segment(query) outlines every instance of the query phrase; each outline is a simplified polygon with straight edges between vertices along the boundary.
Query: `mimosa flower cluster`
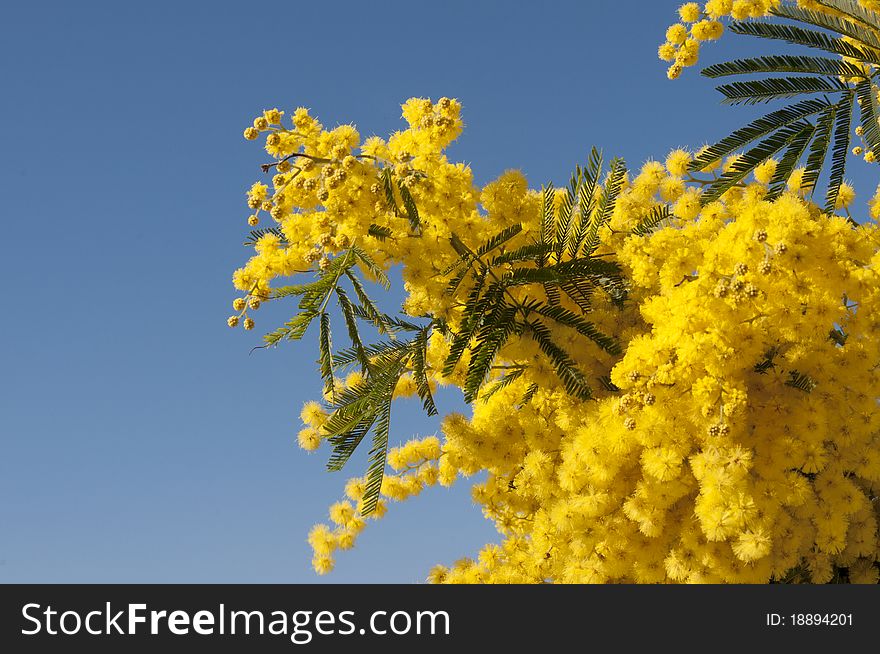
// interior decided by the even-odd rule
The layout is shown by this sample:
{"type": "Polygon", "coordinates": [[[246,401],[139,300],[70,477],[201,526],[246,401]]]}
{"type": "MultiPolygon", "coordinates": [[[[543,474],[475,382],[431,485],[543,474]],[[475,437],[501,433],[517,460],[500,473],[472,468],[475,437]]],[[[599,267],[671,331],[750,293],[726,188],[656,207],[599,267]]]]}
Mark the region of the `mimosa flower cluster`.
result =
{"type": "MultiPolygon", "coordinates": [[[[391,449],[381,499],[369,519],[382,518],[389,504],[481,473],[472,495],[501,536],[471,556],[430,571],[430,581],[456,583],[704,582],[757,583],[779,580],[823,583],[844,575],[851,582],[878,581],[878,491],[880,487],[880,372],[880,237],[876,225],[827,214],[803,197],[795,174],[786,193],[772,202],[766,199],[773,160],[714,202],[701,206],[701,189],[686,173],[693,153],[677,149],[663,162],[650,161],[626,180],[610,222],[600,230],[600,254],[623,265],[630,286],[624,304],[596,294],[589,320],[623,344],[622,355],[610,355],[561,325],[553,331],[588,379],[608,379],[587,402],[567,394],[546,357],[532,340],[514,337],[501,351],[497,364],[526,366],[525,374],[490,397],[476,399],[471,415],[445,415],[440,433],[391,449]],[[669,206],[672,214],[652,230],[633,230],[657,206],[669,206]]],[[[443,151],[463,129],[458,101],[413,98],[402,105],[407,127],[386,139],[361,137],[351,124],[327,130],[305,109],[296,109],[287,128],[280,110],[265,111],[244,133],[247,139],[265,138],[272,184],[254,183],[247,196],[251,223],[265,220],[281,230],[256,239],[253,256],[232,278],[243,296],[234,301],[233,326],[270,297],[273,283],[302,270],[319,270],[356,242],[386,268],[402,265],[406,314],[439,316],[456,328],[466,298],[447,293],[449,267],[458,256],[449,243],[453,232],[473,246],[507,226],[523,227],[508,249],[532,243],[539,228],[542,194],[513,170],[480,189],[467,165],[449,161],[443,151]],[[418,232],[387,206],[380,182],[386,166],[410,189],[422,219],[418,232]],[[369,235],[375,225],[391,230],[388,239],[369,235]]],[[[324,523],[309,533],[317,573],[329,573],[339,550],[351,549],[367,522],[361,512],[365,480],[354,477],[324,523]]],[[[441,375],[450,340],[435,332],[427,346],[431,383],[462,386],[467,356],[452,375],[441,375]]],[[[322,447],[327,406],[312,401],[303,408],[299,444],[308,451],[322,447]]],[[[703,11],[716,17],[742,4],[709,1],[703,11]]],[[[402,397],[415,394],[413,379],[403,376],[395,393],[402,397]]],[[[687,5],[681,9],[683,20],[700,17],[687,5]]],[[[851,189],[841,194],[840,207],[853,201],[851,189]]],[[[540,284],[520,292],[542,297],[540,284]]],[[[357,371],[338,387],[357,384],[357,371]]]]}
{"type": "MultiPolygon", "coordinates": [[[[666,31],[665,40],[658,49],[660,59],[671,63],[667,72],[669,79],[675,79],[681,74],[684,68],[695,65],[698,61],[701,42],[720,39],[724,31],[722,20],[730,18],[738,21],[769,16],[771,11],[783,5],[783,0],[709,0],[705,3],[689,2],[679,6],[678,14],[680,21],[670,26],[666,31]]],[[[795,0],[793,4],[804,9],[818,12],[846,20],[852,20],[847,15],[816,0],[795,0]]],[[[880,3],[875,0],[858,0],[858,5],[870,11],[880,11],[880,3]]]]}

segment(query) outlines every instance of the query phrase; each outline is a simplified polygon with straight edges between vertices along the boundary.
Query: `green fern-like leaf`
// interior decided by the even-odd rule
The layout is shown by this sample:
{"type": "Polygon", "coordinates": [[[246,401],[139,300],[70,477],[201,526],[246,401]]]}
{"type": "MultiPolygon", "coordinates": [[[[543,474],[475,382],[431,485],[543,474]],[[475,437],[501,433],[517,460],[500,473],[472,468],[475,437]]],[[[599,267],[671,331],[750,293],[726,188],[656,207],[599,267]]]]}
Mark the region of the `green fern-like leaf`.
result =
{"type": "Polygon", "coordinates": [[[256,245],[257,241],[265,235],[270,234],[277,236],[282,244],[287,244],[286,238],[280,227],[269,227],[265,228],[262,228],[250,231],[249,235],[243,243],[244,246],[252,247],[256,245]]]}
{"type": "Polygon", "coordinates": [[[416,233],[420,232],[421,226],[420,216],[415,202],[408,188],[402,183],[398,183],[398,188],[404,207],[406,216],[410,224],[411,230],[416,233]]]}
{"type": "Polygon", "coordinates": [[[610,221],[612,215],[626,175],[626,165],[622,159],[616,158],[611,160],[608,178],[602,190],[601,196],[594,211],[590,225],[582,242],[578,244],[577,250],[587,255],[592,255],[600,244],[599,234],[601,229],[610,221]]]}
{"type": "Polygon", "coordinates": [[[809,149],[802,181],[803,188],[812,194],[815,189],[825,161],[831,140],[832,131],[837,111],[847,111],[845,105],[848,97],[844,96],[837,105],[831,105],[817,117],[815,134],[809,149]]]}
{"type": "Polygon", "coordinates": [[[352,245],[349,251],[357,260],[360,266],[370,274],[381,286],[387,290],[390,288],[390,281],[385,273],[377,263],[372,258],[368,253],[358,246],[352,245]]]}
{"type": "Polygon", "coordinates": [[[591,399],[592,394],[589,384],[581,371],[567,353],[552,340],[550,330],[541,322],[537,320],[526,321],[522,326],[524,332],[534,339],[543,353],[547,356],[554,368],[558,377],[569,394],[583,400],[591,399]]]}
{"type": "MultiPolygon", "coordinates": [[[[337,286],[335,293],[345,322],[350,340],[352,344],[352,349],[356,352],[359,363],[361,364],[362,370],[366,370],[370,364],[361,337],[357,321],[358,317],[355,312],[355,307],[348,297],[347,292],[341,286],[337,286]]],[[[335,367],[331,356],[330,361],[331,366],[335,367]]]]}
{"type": "Polygon", "coordinates": [[[392,236],[393,232],[390,228],[374,224],[371,224],[368,229],[368,235],[373,237],[381,241],[385,241],[387,239],[392,236]]]}
{"type": "Polygon", "coordinates": [[[320,313],[319,328],[319,359],[321,376],[324,383],[324,391],[325,395],[331,395],[335,394],[335,388],[333,370],[332,348],[330,322],[330,315],[325,312],[320,313]]]}
{"type": "Polygon", "coordinates": [[[664,203],[653,208],[648,215],[641,219],[636,226],[631,230],[633,235],[645,236],[651,233],[666,222],[673,216],[669,205],[664,203]]]}
{"type": "Polygon", "coordinates": [[[362,515],[368,516],[374,511],[377,505],[385,470],[390,428],[392,399],[389,394],[381,406],[375,425],[372,446],[369,452],[369,461],[365,483],[365,489],[361,511],[362,515]]]}
{"type": "Polygon", "coordinates": [[[605,390],[609,392],[619,392],[620,388],[613,384],[609,376],[600,376],[599,379],[600,383],[605,390]]]}
{"type": "Polygon", "coordinates": [[[411,348],[386,352],[378,356],[364,380],[343,391],[331,406],[332,412],[324,428],[333,449],[328,464],[329,470],[340,470],[347,462],[368,433],[373,433],[366,478],[366,491],[363,499],[362,514],[369,515],[375,508],[383,479],[386,459],[394,388],[404,372],[412,354],[411,348]]]}
{"type": "Polygon", "coordinates": [[[804,123],[803,127],[791,140],[782,158],[778,164],[770,181],[770,189],[767,195],[767,200],[772,200],[778,197],[785,189],[787,181],[804,154],[816,131],[816,127],[810,123],[804,123]]]}
{"type": "Polygon", "coordinates": [[[298,314],[283,326],[267,334],[263,337],[265,343],[270,346],[276,345],[283,340],[299,340],[304,336],[311,323],[320,313],[316,310],[310,310],[298,314]]]}
{"type": "Polygon", "coordinates": [[[517,307],[500,304],[488,315],[485,323],[476,335],[476,343],[471,349],[471,357],[463,389],[466,402],[472,402],[477,396],[500,349],[519,327],[516,321],[517,307]]]}
{"type": "MultiPolygon", "coordinates": [[[[402,375],[411,372],[424,409],[430,416],[438,413],[430,385],[427,358],[428,337],[434,330],[449,340],[449,354],[443,363],[442,374],[451,374],[469,351],[463,388],[467,402],[488,397],[522,377],[525,365],[496,365],[505,346],[514,336],[528,335],[548,359],[566,392],[585,400],[593,393],[575,358],[556,342],[548,325],[550,321],[577,333],[613,356],[620,354],[620,345],[583,316],[561,304],[564,295],[584,314],[589,313],[593,294],[604,291],[619,301],[627,293],[618,264],[594,255],[600,229],[610,221],[627,172],[623,160],[612,160],[610,170],[601,185],[602,157],[594,147],[586,168],[577,167],[559,202],[551,184],[545,187],[539,238],[534,242],[513,244],[524,229],[516,223],[472,247],[454,233],[448,242],[459,257],[441,273],[450,276],[448,291],[464,301],[457,331],[435,316],[427,325],[381,312],[369,296],[359,272],[387,288],[391,285],[384,271],[361,246],[354,245],[328,263],[314,281],[274,289],[272,299],[298,297],[300,312],[283,327],[266,338],[271,342],[303,336],[313,320],[318,319],[319,366],[331,413],[323,428],[332,449],[327,468],[339,471],[366,438],[371,441],[363,507],[365,515],[375,508],[384,475],[394,390],[402,375]],[[335,294],[351,346],[334,352],[328,302],[335,294]],[[337,373],[354,365],[359,366],[364,378],[340,390],[335,383],[337,373]],[[359,331],[362,323],[371,325],[388,339],[367,345],[359,331]],[[498,366],[509,371],[487,389],[486,384],[498,366]],[[513,288],[540,290],[536,297],[513,288]]],[[[390,169],[381,173],[388,203],[398,216],[408,216],[412,230],[419,231],[418,210],[408,189],[395,183],[390,169]]],[[[380,240],[392,236],[390,228],[372,225],[368,234],[380,240]]],[[[528,403],[539,389],[533,383],[522,397],[521,404],[528,403]]]]}
{"type": "Polygon", "coordinates": [[[353,311],[360,317],[371,322],[381,334],[387,333],[389,330],[383,313],[380,312],[369,296],[360,279],[350,270],[346,270],[345,273],[351,284],[360,305],[353,308],[353,311]]]}
{"type": "Polygon", "coordinates": [[[848,91],[849,87],[844,83],[837,79],[829,77],[785,77],[781,78],[766,78],[757,80],[739,81],[722,85],[716,88],[725,96],[723,103],[728,104],[757,104],[785,98],[789,98],[804,94],[821,93],[835,93],[848,91]]]}
{"type": "Polygon", "coordinates": [[[778,130],[802,121],[816,114],[826,111],[831,104],[827,100],[808,99],[772,112],[755,120],[714,144],[706,148],[704,152],[694,159],[689,168],[693,171],[698,171],[739,150],[756,140],[767,136],[778,130]]]}
{"type": "Polygon", "coordinates": [[[807,375],[797,371],[793,370],[789,372],[789,379],[785,382],[787,386],[793,387],[806,393],[809,393],[813,391],[817,385],[817,382],[807,375]]]}
{"type": "Polygon", "coordinates": [[[831,157],[831,164],[826,196],[825,212],[830,213],[834,211],[841,184],[843,183],[850,143],[850,129],[852,113],[852,94],[846,96],[849,100],[849,106],[845,109],[836,111],[834,128],[832,136],[831,157]]]}
{"type": "Polygon", "coordinates": [[[864,75],[864,71],[851,63],[842,60],[823,57],[787,55],[774,55],[768,56],[742,59],[710,65],[702,70],[701,74],[707,77],[714,78],[735,75],[767,73],[797,73],[849,77],[859,77],[864,75]]]}
{"type": "Polygon", "coordinates": [[[494,257],[491,261],[491,266],[498,266],[505,263],[521,263],[527,261],[535,260],[545,256],[552,250],[549,245],[541,243],[531,243],[513,250],[503,253],[494,257]]]}
{"type": "Polygon", "coordinates": [[[553,242],[553,235],[555,219],[554,204],[554,198],[555,192],[552,184],[548,184],[542,191],[542,209],[540,229],[540,243],[552,248],[553,242]]]}
{"type": "Polygon", "coordinates": [[[522,232],[522,228],[521,224],[514,224],[504,229],[500,232],[487,239],[476,251],[476,256],[482,256],[503,245],[522,232]]]}
{"type": "Polygon", "coordinates": [[[845,15],[854,22],[874,31],[880,31],[880,16],[874,11],[865,8],[860,4],[858,0],[819,0],[820,4],[835,10],[845,15]]]}
{"type": "Polygon", "coordinates": [[[526,367],[515,367],[508,372],[481,393],[480,398],[483,400],[487,400],[499,391],[504,389],[517,380],[525,373],[526,367]]]}
{"type": "Polygon", "coordinates": [[[772,14],[779,17],[797,21],[827,30],[847,37],[858,43],[858,47],[867,51],[880,50],[880,39],[878,39],[876,26],[872,28],[868,28],[857,21],[844,19],[837,16],[810,10],[792,5],[782,4],[772,10],[772,14]]]}
{"type": "Polygon", "coordinates": [[[581,182],[578,171],[571,177],[569,185],[564,191],[562,197],[555,226],[554,249],[557,260],[561,259],[562,255],[571,236],[572,220],[573,213],[578,190],[581,182]]]}
{"type": "Polygon", "coordinates": [[[531,384],[526,391],[520,400],[518,404],[518,408],[521,408],[528,404],[537,393],[540,389],[537,384],[531,384]]]}
{"type": "Polygon", "coordinates": [[[356,347],[351,347],[339,350],[333,358],[336,368],[341,369],[352,365],[361,361],[361,356],[365,354],[368,359],[379,357],[386,357],[390,354],[402,352],[410,346],[409,342],[404,340],[387,340],[363,345],[363,352],[359,352],[356,347]]]}
{"type": "Polygon", "coordinates": [[[591,340],[603,350],[613,355],[617,355],[621,353],[620,343],[614,338],[603,333],[592,323],[586,320],[581,316],[562,307],[536,304],[531,310],[562,325],[572,329],[591,340]]]}
{"type": "Polygon", "coordinates": [[[880,124],[877,119],[879,114],[876,87],[868,80],[863,80],[856,84],[856,93],[860,115],[860,123],[862,127],[864,140],[869,149],[876,154],[880,152],[880,124]]]}
{"type": "Polygon", "coordinates": [[[855,60],[873,64],[880,65],[880,55],[870,49],[853,45],[840,38],[835,38],[823,32],[806,29],[793,25],[765,22],[735,22],[729,25],[729,30],[733,33],[758,37],[767,39],[782,40],[794,44],[822,50],[855,60]]]}
{"type": "Polygon", "coordinates": [[[418,397],[422,400],[424,410],[428,416],[436,415],[437,411],[427,374],[427,358],[428,336],[431,324],[419,330],[412,342],[410,348],[412,354],[411,358],[414,380],[416,384],[418,397]]]}
{"type": "Polygon", "coordinates": [[[386,204],[398,218],[401,214],[401,211],[397,201],[392,171],[390,167],[384,167],[380,173],[380,178],[385,195],[386,204]]]}
{"type": "Polygon", "coordinates": [[[770,136],[738,158],[731,166],[729,170],[723,174],[707,188],[702,197],[702,202],[707,203],[717,199],[733,186],[741,181],[760,164],[794,141],[803,130],[807,128],[807,123],[799,122],[782,128],[776,131],[770,136]]]}
{"type": "Polygon", "coordinates": [[[587,241],[591,232],[596,204],[596,193],[603,164],[602,152],[593,146],[586,168],[580,170],[581,174],[580,185],[577,192],[578,225],[573,232],[573,238],[569,238],[568,255],[571,259],[577,256],[585,241],[587,241]]]}

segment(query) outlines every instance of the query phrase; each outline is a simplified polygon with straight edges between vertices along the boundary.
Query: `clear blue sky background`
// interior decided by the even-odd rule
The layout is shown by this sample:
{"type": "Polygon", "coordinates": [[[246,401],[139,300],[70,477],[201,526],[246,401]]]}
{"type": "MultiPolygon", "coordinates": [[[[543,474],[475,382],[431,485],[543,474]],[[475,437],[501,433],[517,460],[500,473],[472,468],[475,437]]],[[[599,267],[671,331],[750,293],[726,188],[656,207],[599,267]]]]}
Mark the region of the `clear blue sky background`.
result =
{"type": "MultiPolygon", "coordinates": [[[[463,101],[466,130],[450,155],[471,164],[481,184],[510,167],[522,168],[536,187],[549,178],[561,183],[594,143],[636,165],[680,145],[697,145],[724,135],[756,112],[720,106],[711,85],[692,69],[673,84],[655,52],[677,2],[636,0],[529,3],[410,2],[262,3],[6,3],[0,28],[0,189],[3,237],[0,270],[6,286],[0,332],[0,582],[422,582],[430,565],[474,553],[496,534],[470,501],[468,485],[436,490],[399,506],[365,532],[355,550],[341,555],[335,573],[320,579],[310,571],[306,533],[340,495],[346,475],[325,473],[326,450],[309,456],[294,446],[300,405],[318,392],[313,343],[247,354],[284,311],[261,311],[256,332],[231,331],[224,325],[234,295],[229,276],[247,258],[244,191],[259,176],[260,148],[241,139],[241,132],[263,108],[309,106],[327,126],[354,121],[364,135],[389,133],[400,125],[400,103],[410,96],[455,96],[463,101]]],[[[705,62],[766,50],[765,45],[731,35],[706,50],[705,62]]],[[[436,425],[406,406],[394,422],[393,441],[432,431],[436,425]]]]}

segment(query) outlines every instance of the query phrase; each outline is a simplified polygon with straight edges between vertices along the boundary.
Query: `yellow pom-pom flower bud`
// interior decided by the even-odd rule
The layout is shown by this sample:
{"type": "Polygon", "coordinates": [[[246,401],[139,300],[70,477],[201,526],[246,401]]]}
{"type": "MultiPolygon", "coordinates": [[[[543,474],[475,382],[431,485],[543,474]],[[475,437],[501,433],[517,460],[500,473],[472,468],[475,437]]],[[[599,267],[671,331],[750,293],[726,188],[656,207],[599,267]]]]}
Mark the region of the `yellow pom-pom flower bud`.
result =
{"type": "Polygon", "coordinates": [[[658,57],[663,61],[673,61],[675,58],[677,50],[675,46],[671,43],[667,42],[660,45],[658,49],[658,57]]]}
{"type": "Polygon", "coordinates": [[[329,516],[331,521],[338,525],[345,525],[355,517],[355,512],[354,507],[350,502],[345,501],[334,503],[329,510],[329,516]]]}
{"type": "Polygon", "coordinates": [[[755,168],[753,173],[756,180],[765,185],[770,183],[775,173],[778,163],[775,159],[770,158],[760,164],[755,168]]]}
{"type": "Polygon", "coordinates": [[[847,207],[851,204],[855,197],[855,189],[849,184],[845,182],[840,185],[840,186],[834,208],[839,209],[847,207]]]}
{"type": "Polygon", "coordinates": [[[682,176],[686,174],[692,158],[690,153],[682,149],[678,149],[670,152],[666,159],[665,165],[670,174],[677,176],[682,176]]]}
{"type": "Polygon", "coordinates": [[[307,451],[314,451],[320,446],[321,440],[320,433],[316,429],[309,427],[299,431],[297,437],[299,447],[307,451]]]}
{"type": "Polygon", "coordinates": [[[751,0],[735,0],[732,5],[730,11],[730,15],[737,20],[744,20],[750,16],[754,8],[754,6],[751,0]]]}
{"type": "Polygon", "coordinates": [[[427,578],[427,582],[433,584],[442,584],[448,576],[448,570],[445,566],[439,565],[435,565],[429,572],[427,578]]]}
{"type": "Polygon", "coordinates": [[[273,108],[264,112],[264,117],[269,124],[280,124],[281,120],[282,114],[277,108],[273,108]]]}
{"type": "Polygon", "coordinates": [[[317,574],[322,575],[327,574],[333,570],[335,562],[332,556],[328,555],[318,555],[313,558],[312,563],[313,567],[317,574]]]}
{"type": "Polygon", "coordinates": [[[348,498],[356,502],[360,501],[363,497],[366,491],[366,486],[364,478],[354,478],[347,481],[345,488],[345,493],[348,498]]]}
{"type": "Polygon", "coordinates": [[[666,40],[673,45],[680,45],[684,43],[688,37],[688,31],[685,25],[679,24],[674,24],[669,27],[666,32],[666,40]]]}
{"type": "Polygon", "coordinates": [[[693,25],[690,33],[693,38],[699,41],[707,41],[719,39],[722,35],[724,30],[723,26],[720,22],[711,20],[702,20],[693,25]]]}
{"type": "Polygon", "coordinates": [[[339,549],[344,550],[349,550],[354,547],[356,540],[356,533],[347,529],[343,529],[337,535],[337,541],[339,549]]]}
{"type": "Polygon", "coordinates": [[[328,418],[328,414],[321,405],[321,404],[315,401],[309,401],[304,404],[300,414],[300,417],[303,423],[314,428],[322,427],[326,422],[328,418]]]}
{"type": "Polygon", "coordinates": [[[803,179],[805,172],[805,168],[802,167],[794,169],[788,179],[787,188],[791,191],[796,193],[801,191],[803,186],[803,179]]]}
{"type": "Polygon", "coordinates": [[[716,19],[726,15],[729,15],[732,9],[733,4],[733,0],[708,0],[704,7],[705,11],[711,18],[716,19]]]}
{"type": "Polygon", "coordinates": [[[678,12],[682,21],[689,23],[693,23],[699,20],[701,13],[698,3],[694,2],[690,2],[679,7],[678,12]]]}

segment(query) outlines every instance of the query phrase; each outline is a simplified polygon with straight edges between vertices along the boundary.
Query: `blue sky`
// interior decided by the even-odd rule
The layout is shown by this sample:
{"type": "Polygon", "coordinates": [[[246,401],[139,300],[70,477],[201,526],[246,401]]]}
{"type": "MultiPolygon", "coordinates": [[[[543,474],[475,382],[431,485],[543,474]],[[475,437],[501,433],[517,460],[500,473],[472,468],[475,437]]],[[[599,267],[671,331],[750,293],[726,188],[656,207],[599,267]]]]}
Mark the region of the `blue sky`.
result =
{"type": "MultiPolygon", "coordinates": [[[[720,106],[712,86],[692,69],[670,83],[655,51],[678,3],[637,0],[597,2],[410,2],[336,2],[329,11],[320,3],[15,3],[6,5],[0,28],[0,152],[3,246],[0,268],[6,287],[0,342],[0,582],[421,582],[431,565],[474,553],[496,533],[471,503],[467,483],[391,507],[388,517],[365,532],[355,550],[340,555],[335,573],[320,579],[310,570],[306,533],[341,494],[346,475],[324,472],[325,450],[309,456],[294,446],[301,403],[319,394],[313,341],[248,356],[260,333],[285,317],[284,307],[260,311],[257,331],[247,333],[224,326],[234,294],[230,273],[247,259],[244,190],[259,177],[260,148],[241,139],[241,132],[263,108],[307,106],[328,126],[353,121],[364,135],[386,134],[400,126],[400,103],[410,96],[457,96],[464,105],[465,132],[449,155],[471,164],[480,184],[509,168],[522,168],[535,187],[547,180],[563,181],[594,144],[636,166],[679,145],[697,146],[743,124],[755,111],[720,106]]],[[[704,63],[767,50],[763,45],[730,35],[707,49],[704,63]]],[[[409,405],[396,414],[392,440],[398,442],[436,429],[409,405]]],[[[446,408],[460,407],[455,397],[444,397],[446,408]]],[[[866,171],[854,161],[855,177],[866,171]]]]}

